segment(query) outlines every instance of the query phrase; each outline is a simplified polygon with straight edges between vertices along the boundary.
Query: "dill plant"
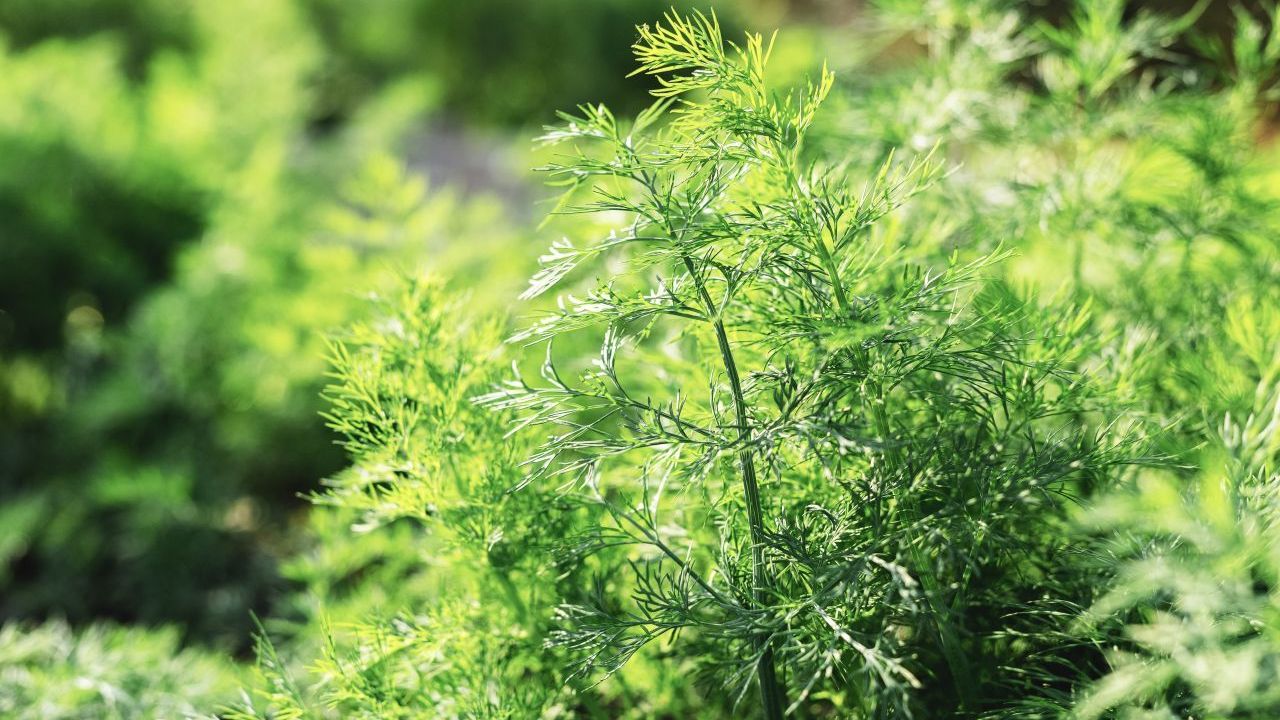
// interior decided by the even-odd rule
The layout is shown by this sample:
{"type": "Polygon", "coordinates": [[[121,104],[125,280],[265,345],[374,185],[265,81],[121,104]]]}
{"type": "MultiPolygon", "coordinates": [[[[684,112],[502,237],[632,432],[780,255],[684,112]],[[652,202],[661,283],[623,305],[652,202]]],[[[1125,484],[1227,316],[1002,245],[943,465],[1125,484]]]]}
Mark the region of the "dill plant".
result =
{"type": "Polygon", "coordinates": [[[570,187],[560,210],[616,218],[616,228],[600,241],[554,243],[524,297],[539,296],[588,263],[608,274],[511,338],[516,343],[547,345],[539,383],[518,377],[479,401],[521,417],[518,428],[541,427],[542,444],[526,458],[523,486],[554,487],[559,496],[599,512],[607,521],[568,543],[567,550],[596,555],[595,589],[570,592],[548,642],[576,657],[576,677],[594,681],[616,672],[649,643],[663,641],[699,666],[738,703],[755,684],[765,717],[823,708],[867,718],[978,712],[1011,691],[988,667],[996,654],[1009,663],[1019,650],[996,633],[1050,572],[1044,565],[1063,545],[1054,532],[1065,496],[1095,481],[1126,454],[1124,443],[1077,420],[1099,409],[1090,387],[1071,368],[1089,353],[1084,307],[1044,310],[983,275],[1000,252],[961,261],[934,244],[896,233],[882,221],[942,176],[933,153],[903,162],[891,157],[871,171],[807,158],[804,140],[834,81],[827,71],[803,88],[780,92],[765,77],[771,42],[750,34],[742,45],[725,44],[714,17],[669,15],[660,26],[642,28],[635,50],[641,72],[658,78],[657,102],[627,127],[602,106],[584,106],[543,138],[573,148],[545,170],[570,187]],[[551,343],[589,328],[602,329],[601,353],[576,379],[566,379],[551,343]]]}
{"type": "Polygon", "coordinates": [[[1180,17],[1133,9],[1112,0],[1071,2],[1062,25],[1031,22],[1016,2],[881,2],[930,49],[918,64],[837,88],[842,108],[822,130],[824,148],[850,144],[874,155],[905,139],[942,140],[966,166],[916,203],[915,227],[945,229],[949,245],[985,247],[984,237],[1007,237],[1020,254],[1007,272],[1092,300],[1094,331],[1112,338],[1087,365],[1131,415],[1161,426],[1152,448],[1157,458],[1130,473],[1121,489],[1095,497],[1077,512],[1074,527],[1089,534],[1076,558],[1063,558],[1061,575],[1076,575],[1074,591],[1058,592],[1059,608],[1018,631],[1045,662],[1018,670],[1031,679],[1022,698],[996,717],[1266,717],[1275,713],[1270,676],[1275,650],[1273,543],[1275,498],[1274,377],[1277,202],[1274,147],[1264,141],[1274,114],[1280,35],[1275,4],[1232,5],[1233,33],[1204,36],[1192,26],[1205,4],[1180,17]]]}
{"type": "Polygon", "coordinates": [[[1277,386],[1280,370],[1280,318],[1276,312],[1280,274],[1280,199],[1274,179],[1275,160],[1256,140],[1272,112],[1280,57],[1280,14],[1272,3],[1259,12],[1234,7],[1235,30],[1230,38],[1189,37],[1208,61],[1203,73],[1214,84],[1191,87],[1164,100],[1145,141],[1149,152],[1161,158],[1166,179],[1159,193],[1136,193],[1123,208],[1147,237],[1129,240],[1139,262],[1125,267],[1119,286],[1098,292],[1118,320],[1138,327],[1151,338],[1144,371],[1152,408],[1171,426],[1164,445],[1179,459],[1177,466],[1142,474],[1131,487],[1102,499],[1081,518],[1084,526],[1105,538],[1115,580],[1082,618],[1077,631],[1100,638],[1110,655],[1107,675],[1084,688],[1074,712],[1080,718],[1137,716],[1263,718],[1280,712],[1275,676],[1280,647],[1276,609],[1276,515],[1280,443],[1277,386]]]}
{"type": "Polygon", "coordinates": [[[431,277],[409,275],[372,299],[371,319],[351,326],[332,344],[333,383],[326,392],[331,407],[326,416],[353,457],[352,467],[330,480],[315,502],[359,534],[396,538],[388,548],[354,551],[356,562],[401,565],[384,580],[412,586],[389,590],[386,606],[335,614],[320,607],[317,622],[303,630],[322,636],[304,680],[262,631],[257,644],[262,681],[255,696],[228,713],[232,718],[299,717],[405,718],[416,717],[538,717],[559,698],[563,680],[539,649],[555,577],[537,550],[564,528],[552,513],[559,501],[536,492],[508,493],[520,480],[518,457],[528,444],[504,436],[509,419],[475,406],[470,399],[499,380],[501,321],[463,314],[464,306],[431,277]],[[406,545],[418,545],[422,560],[394,558],[406,545]],[[406,522],[419,529],[406,536],[406,522]]]}
{"type": "Polygon", "coordinates": [[[714,17],[670,15],[636,42],[639,71],[657,78],[656,103],[629,123],[600,105],[583,106],[543,137],[558,155],[544,170],[566,189],[557,220],[570,236],[551,245],[524,297],[547,309],[550,290],[567,287],[554,307],[510,335],[506,322],[481,320],[443,288],[413,279],[336,348],[332,422],[347,438],[355,465],[333,481],[322,500],[365,532],[406,531],[433,565],[422,570],[406,610],[332,625],[309,684],[291,682],[286,662],[265,644],[266,704],[246,716],[515,717],[779,716],[1052,718],[1267,717],[1275,713],[1275,380],[1276,176],[1253,139],[1275,84],[1275,14],[1240,15],[1231,41],[1192,40],[1211,62],[1199,67],[1177,53],[1195,17],[1129,12],[1112,0],[1079,0],[1059,27],[1031,21],[1014,2],[885,1],[882,28],[917,22],[929,55],[899,72],[823,74],[800,88],[777,87],[766,70],[771,42],[725,43],[714,17]],[[515,360],[516,376],[497,387],[505,361],[515,360]],[[943,173],[943,155],[964,165],[943,173]]]}
{"type": "Polygon", "coordinates": [[[1221,418],[1211,445],[1202,454],[1198,476],[1186,483],[1167,476],[1145,477],[1133,487],[1105,498],[1083,517],[1089,528],[1103,534],[1117,564],[1111,588],[1081,617],[1079,632],[1108,640],[1109,666],[1107,674],[1084,689],[1072,715],[1077,718],[1132,717],[1146,712],[1167,717],[1265,718],[1280,713],[1280,599],[1274,589],[1280,581],[1280,535],[1276,498],[1280,477],[1275,470],[1280,448],[1280,360],[1274,349],[1280,341],[1280,316],[1273,311],[1250,317],[1242,307],[1232,316],[1232,340],[1262,362],[1250,370],[1260,373],[1248,415],[1221,418]]]}

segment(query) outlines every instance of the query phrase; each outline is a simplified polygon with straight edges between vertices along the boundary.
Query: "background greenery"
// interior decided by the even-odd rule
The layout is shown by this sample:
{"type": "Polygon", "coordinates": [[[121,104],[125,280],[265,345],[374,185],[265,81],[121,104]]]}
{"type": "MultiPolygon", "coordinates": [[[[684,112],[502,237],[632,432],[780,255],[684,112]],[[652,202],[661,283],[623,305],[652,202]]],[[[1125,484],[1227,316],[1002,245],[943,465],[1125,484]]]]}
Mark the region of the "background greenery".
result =
{"type": "MultiPolygon", "coordinates": [[[[550,239],[603,237],[615,219],[576,215],[541,224],[555,200],[529,169],[553,158],[529,140],[561,110],[602,101],[623,119],[647,106],[653,79],[631,74],[636,24],[659,22],[669,1],[222,0],[11,0],[0,7],[0,547],[0,715],[24,718],[168,717],[217,712],[250,716],[722,716],[751,709],[724,700],[702,646],[642,653],[618,676],[590,689],[564,681],[563,659],[541,649],[556,603],[593,568],[545,565],[544,541],[594,523],[545,488],[507,496],[537,438],[502,439],[502,421],[469,405],[514,360],[535,375],[539,357],[495,350],[521,317],[555,303],[514,304],[550,239]],[[462,448],[425,420],[412,452],[442,480],[422,486],[420,468],[395,474],[376,443],[359,444],[351,377],[376,372],[380,397],[421,399],[424,387],[443,387],[431,408],[474,439],[462,448]],[[501,543],[475,528],[505,529],[501,543]]],[[[1073,481],[1070,503],[1041,515],[1039,535],[1017,535],[1028,564],[974,591],[972,616],[955,622],[973,659],[972,696],[946,689],[955,659],[919,660],[930,690],[877,706],[876,683],[824,686],[802,714],[886,718],[909,707],[919,716],[1272,718],[1280,707],[1280,560],[1275,519],[1280,424],[1280,154],[1274,146],[1280,37],[1268,3],[1016,3],[997,0],[888,0],[877,2],[713,2],[727,39],[782,26],[769,70],[775,88],[791,87],[829,63],[837,83],[805,139],[805,162],[841,167],[860,184],[896,151],[904,158],[936,146],[951,170],[867,235],[888,256],[933,269],[1010,249],[1012,256],[985,271],[1034,306],[1073,307],[1072,325],[1030,349],[1094,380],[1106,407],[1073,408],[1075,431],[1102,439],[1137,437],[1132,466],[1073,481]]],[[[600,339],[585,333],[557,341],[569,367],[587,367],[600,339]]],[[[569,280],[575,292],[617,269],[600,260],[569,280]]],[[[1056,308],[1024,321],[1037,333],[1059,319],[1056,308]]]]}

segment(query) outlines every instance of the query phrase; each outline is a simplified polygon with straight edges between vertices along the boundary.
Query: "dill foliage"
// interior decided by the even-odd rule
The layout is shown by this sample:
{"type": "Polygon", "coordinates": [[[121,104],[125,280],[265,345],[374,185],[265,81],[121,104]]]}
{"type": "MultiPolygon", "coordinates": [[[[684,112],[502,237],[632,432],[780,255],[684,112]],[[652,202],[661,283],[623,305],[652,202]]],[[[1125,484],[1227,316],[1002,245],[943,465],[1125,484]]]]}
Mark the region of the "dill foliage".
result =
{"type": "Polygon", "coordinates": [[[1135,9],[1118,0],[1081,0],[1069,4],[1063,23],[1029,22],[1015,2],[884,2],[890,25],[920,37],[930,52],[916,64],[836,93],[842,106],[824,132],[824,146],[867,148],[872,155],[896,144],[948,140],[967,164],[916,205],[918,227],[945,229],[951,244],[983,247],[991,237],[1012,239],[1020,253],[1009,274],[1061,282],[1065,293],[1091,301],[1090,328],[1109,339],[1085,365],[1127,417],[1158,427],[1146,463],[1120,475],[1120,487],[1101,486],[1073,515],[1082,553],[1057,557],[1058,569],[1090,580],[1097,592],[1055,592],[1062,613],[1042,613],[1018,637],[1038,645],[1041,661],[1016,670],[1030,680],[1025,693],[991,717],[1180,718],[1265,718],[1280,712],[1274,692],[1276,643],[1275,514],[1280,423],[1275,422],[1280,209],[1274,147],[1268,145],[1280,68],[1280,16],[1274,3],[1232,4],[1230,32],[1207,34],[1192,25],[1210,6],[1201,2],[1180,17],[1135,9]]]}
{"type": "Polygon", "coordinates": [[[825,68],[808,82],[779,82],[768,68],[775,42],[757,34],[727,42],[714,15],[672,13],[638,32],[636,71],[656,86],[653,105],[630,120],[586,104],[545,132],[546,177],[564,191],[549,226],[561,230],[523,292],[533,316],[520,324],[484,315],[442,283],[411,275],[334,344],[330,419],[355,461],[318,496],[328,522],[360,533],[324,538],[316,565],[356,566],[388,606],[312,610],[307,672],[261,639],[262,684],[231,717],[553,717],[1147,718],[1271,718],[1280,710],[1276,472],[1280,448],[1280,174],[1258,143],[1280,80],[1277,12],[1236,11],[1233,35],[1204,37],[1193,30],[1204,3],[1177,17],[1127,9],[1120,0],[1079,0],[1053,25],[1004,0],[882,0],[862,41],[918,39],[922,56],[867,72],[868,57],[850,59],[840,82],[825,68]]]}
{"type": "Polygon", "coordinates": [[[561,605],[549,643],[572,652],[580,679],[607,677],[655,641],[691,657],[737,703],[757,686],[765,717],[832,705],[864,717],[903,717],[924,709],[974,710],[996,692],[987,655],[1012,649],[994,635],[1004,617],[1035,596],[1043,566],[1063,544],[1052,529],[1075,486],[1125,458],[1125,444],[1074,420],[1099,408],[1094,392],[1071,365],[1089,347],[1084,306],[1041,310],[983,272],[1004,257],[999,251],[964,260],[881,230],[882,221],[943,176],[934,152],[869,168],[806,159],[805,139],[834,81],[827,71],[800,89],[778,90],[766,79],[771,43],[750,34],[742,45],[724,42],[714,17],[669,15],[659,27],[642,28],[635,49],[640,71],[658,78],[657,103],[626,127],[602,106],[585,106],[543,137],[570,150],[544,170],[569,187],[561,212],[602,215],[616,225],[602,240],[556,242],[524,296],[537,297],[588,263],[607,274],[513,337],[513,342],[547,345],[539,383],[517,377],[479,402],[520,416],[520,427],[541,427],[542,443],[526,458],[524,486],[555,488],[560,497],[603,512],[590,549],[600,556],[597,587],[561,605]],[[591,367],[571,378],[559,366],[551,343],[586,328],[600,328],[604,339],[591,367]]]}

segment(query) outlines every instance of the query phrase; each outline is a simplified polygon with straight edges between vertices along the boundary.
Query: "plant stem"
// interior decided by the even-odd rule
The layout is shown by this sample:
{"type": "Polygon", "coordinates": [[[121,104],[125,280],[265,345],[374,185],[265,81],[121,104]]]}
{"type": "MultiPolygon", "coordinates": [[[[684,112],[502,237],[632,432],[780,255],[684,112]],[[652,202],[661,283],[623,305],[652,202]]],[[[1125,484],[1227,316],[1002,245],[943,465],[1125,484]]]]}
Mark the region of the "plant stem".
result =
{"type": "Polygon", "coordinates": [[[527,607],[520,595],[518,589],[512,581],[507,571],[497,570],[494,575],[507,597],[508,601],[515,609],[518,620],[523,624],[528,622],[528,612],[527,607]]]}
{"type": "MultiPolygon", "coordinates": [[[[754,598],[763,607],[769,600],[769,587],[772,583],[765,568],[763,555],[764,535],[764,524],[754,460],[750,446],[750,430],[739,376],[723,324],[718,318],[713,324],[733,395],[739,430],[739,441],[743,446],[739,453],[744,491],[752,542],[752,566],[754,598]]],[[[773,651],[767,637],[757,637],[756,642],[761,654],[758,672],[765,717],[771,720],[781,720],[786,705],[785,690],[777,679],[773,651]]]]}
{"type": "Polygon", "coordinates": [[[848,316],[851,312],[851,308],[847,299],[832,252],[825,237],[819,237],[817,243],[820,259],[826,272],[839,308],[844,315],[848,316]]]}
{"type": "MultiPolygon", "coordinates": [[[[691,259],[686,254],[684,262],[707,308],[708,317],[712,323],[733,398],[738,426],[739,457],[752,544],[752,564],[753,598],[758,606],[764,607],[768,603],[771,580],[765,568],[763,549],[765,541],[764,523],[754,459],[750,447],[751,431],[740,377],[724,325],[708,292],[691,259]]],[[[778,680],[772,647],[767,636],[758,635],[753,639],[760,654],[757,670],[764,716],[768,720],[782,720],[787,703],[785,688],[778,680]]]]}

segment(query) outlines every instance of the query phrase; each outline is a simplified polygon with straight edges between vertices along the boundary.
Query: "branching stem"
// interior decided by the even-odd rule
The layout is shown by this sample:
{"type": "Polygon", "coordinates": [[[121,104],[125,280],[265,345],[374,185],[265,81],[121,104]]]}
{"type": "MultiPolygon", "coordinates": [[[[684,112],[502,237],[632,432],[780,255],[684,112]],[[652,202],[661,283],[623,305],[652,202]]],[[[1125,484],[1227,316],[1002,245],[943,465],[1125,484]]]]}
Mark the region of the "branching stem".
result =
{"type": "Polygon", "coordinates": [[[851,307],[846,296],[843,284],[840,278],[838,267],[825,237],[819,237],[816,244],[819,251],[820,258],[826,273],[839,309],[847,318],[851,312],[851,307]]]}

